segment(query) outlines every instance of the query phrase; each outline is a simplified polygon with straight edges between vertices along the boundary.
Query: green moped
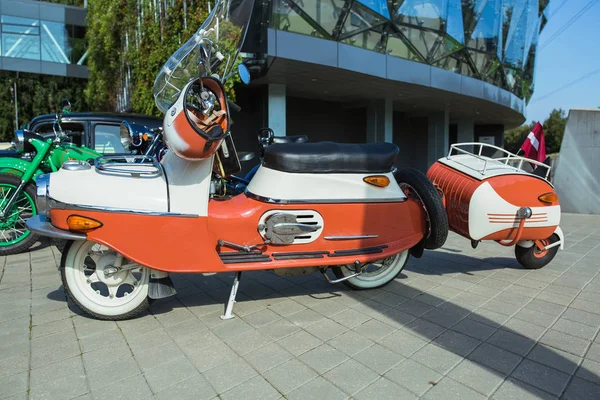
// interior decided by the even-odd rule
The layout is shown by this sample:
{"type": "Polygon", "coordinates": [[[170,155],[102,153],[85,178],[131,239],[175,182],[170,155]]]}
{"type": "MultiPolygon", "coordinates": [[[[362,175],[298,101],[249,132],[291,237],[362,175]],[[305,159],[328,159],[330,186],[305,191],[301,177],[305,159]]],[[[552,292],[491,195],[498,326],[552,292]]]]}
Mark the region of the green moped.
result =
{"type": "Polygon", "coordinates": [[[8,156],[0,157],[0,255],[15,254],[26,250],[36,243],[38,236],[29,230],[26,225],[26,220],[31,217],[37,215],[37,208],[35,202],[36,187],[35,178],[40,174],[58,171],[64,163],[70,160],[83,161],[99,158],[102,154],[83,146],[78,146],[70,141],[72,137],[81,135],[81,132],[63,131],[60,123],[62,112],[56,114],[53,126],[54,138],[45,138],[35,133],[25,130],[19,130],[15,131],[14,143],[17,149],[13,157],[8,156]]]}

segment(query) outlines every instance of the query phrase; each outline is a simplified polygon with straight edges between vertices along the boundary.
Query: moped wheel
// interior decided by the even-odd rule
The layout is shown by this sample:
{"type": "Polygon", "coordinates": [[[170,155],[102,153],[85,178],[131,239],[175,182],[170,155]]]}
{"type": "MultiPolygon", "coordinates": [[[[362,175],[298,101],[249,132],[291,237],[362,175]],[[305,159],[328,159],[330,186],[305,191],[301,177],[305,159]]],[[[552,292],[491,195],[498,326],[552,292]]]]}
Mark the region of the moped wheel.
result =
{"type": "MultiPolygon", "coordinates": [[[[61,266],[61,275],[64,287],[70,299],[86,313],[98,319],[107,320],[123,320],[137,317],[147,309],[149,304],[148,295],[148,285],[150,273],[146,267],[138,266],[134,269],[128,269],[115,272],[111,270],[117,258],[118,253],[102,245],[92,241],[82,240],[67,243],[62,253],[61,266]]],[[[122,265],[129,263],[124,257],[122,265]]]]}
{"type": "MultiPolygon", "coordinates": [[[[37,208],[35,202],[35,186],[32,184],[27,184],[23,189],[14,202],[9,210],[4,210],[6,217],[0,219],[0,255],[5,255],[16,254],[25,251],[35,244],[39,237],[28,229],[26,225],[26,220],[31,217],[37,215],[37,208]]],[[[11,174],[0,174],[0,207],[4,209],[4,205],[8,202],[21,183],[21,178],[11,174]]]]}
{"type": "MultiPolygon", "coordinates": [[[[409,249],[405,251],[384,259],[375,261],[364,266],[363,273],[355,277],[350,278],[342,282],[347,286],[353,289],[357,290],[374,289],[382,287],[388,284],[398,276],[404,268],[409,257],[409,249]]],[[[331,268],[338,279],[353,275],[355,271],[353,266],[337,266],[331,268]]]]}
{"type": "MultiPolygon", "coordinates": [[[[541,251],[535,244],[528,248],[515,245],[515,256],[518,262],[526,269],[539,269],[551,262],[558,252],[559,246],[554,247],[547,250],[541,251]]],[[[541,240],[541,241],[545,246],[554,243],[561,239],[555,233],[547,239],[541,240]]]]}

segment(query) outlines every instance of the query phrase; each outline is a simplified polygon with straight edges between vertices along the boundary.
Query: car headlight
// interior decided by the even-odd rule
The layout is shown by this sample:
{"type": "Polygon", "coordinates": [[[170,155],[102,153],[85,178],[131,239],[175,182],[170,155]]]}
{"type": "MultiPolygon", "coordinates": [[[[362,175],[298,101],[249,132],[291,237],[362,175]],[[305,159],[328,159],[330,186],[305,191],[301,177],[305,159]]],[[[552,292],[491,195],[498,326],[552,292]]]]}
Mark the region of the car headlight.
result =
{"type": "Polygon", "coordinates": [[[38,214],[45,217],[49,217],[48,202],[49,190],[50,174],[42,174],[37,176],[36,181],[36,206],[38,210],[38,214]]]}
{"type": "Polygon", "coordinates": [[[24,135],[24,131],[22,130],[15,130],[14,139],[13,137],[13,142],[15,146],[17,151],[22,152],[24,149],[24,140],[25,142],[24,135]]]}

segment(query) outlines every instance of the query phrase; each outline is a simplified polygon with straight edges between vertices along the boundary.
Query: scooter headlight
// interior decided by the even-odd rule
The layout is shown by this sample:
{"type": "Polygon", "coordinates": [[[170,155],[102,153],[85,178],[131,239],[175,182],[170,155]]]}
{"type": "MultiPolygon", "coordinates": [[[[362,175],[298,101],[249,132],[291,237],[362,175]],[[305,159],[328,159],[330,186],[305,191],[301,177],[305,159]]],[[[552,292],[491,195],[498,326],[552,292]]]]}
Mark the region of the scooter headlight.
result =
{"type": "Polygon", "coordinates": [[[38,214],[45,217],[49,217],[48,201],[49,191],[50,174],[40,174],[36,179],[36,206],[38,210],[38,214]]]}
{"type": "Polygon", "coordinates": [[[131,131],[127,129],[127,126],[122,124],[120,128],[120,140],[123,147],[126,151],[129,151],[132,147],[132,138],[130,132],[131,131]]]}

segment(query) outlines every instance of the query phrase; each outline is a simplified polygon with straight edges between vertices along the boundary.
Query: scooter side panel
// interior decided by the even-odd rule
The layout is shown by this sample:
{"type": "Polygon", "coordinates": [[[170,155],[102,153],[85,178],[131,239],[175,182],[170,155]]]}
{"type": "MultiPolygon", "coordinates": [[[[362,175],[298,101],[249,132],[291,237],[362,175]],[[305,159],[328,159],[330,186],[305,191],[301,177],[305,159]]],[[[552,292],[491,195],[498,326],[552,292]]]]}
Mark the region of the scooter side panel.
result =
{"type": "Polygon", "coordinates": [[[127,174],[118,175],[114,174],[99,174],[94,168],[85,170],[68,170],[62,169],[51,174],[50,197],[60,202],[73,205],[128,210],[159,212],[168,212],[168,205],[167,185],[164,176],[148,178],[135,178],[127,174]],[[135,196],[130,195],[132,192],[135,196]]]}
{"type": "MultiPolygon", "coordinates": [[[[319,214],[323,220],[323,228],[318,238],[308,243],[275,245],[271,244],[258,247],[268,256],[276,254],[302,252],[330,252],[360,249],[383,245],[388,246],[379,254],[374,254],[367,257],[359,256],[341,258],[326,256],[318,259],[278,260],[269,263],[271,268],[333,265],[364,260],[371,261],[387,257],[415,246],[423,237],[425,231],[424,214],[422,207],[411,199],[404,202],[335,204],[271,204],[259,201],[243,196],[238,196],[226,201],[212,200],[209,204],[208,228],[213,241],[223,240],[242,245],[252,245],[264,243],[264,238],[259,234],[258,226],[262,216],[266,213],[275,210],[282,213],[298,210],[310,210],[319,214]],[[377,237],[345,240],[333,240],[332,237],[373,235],[377,237]]],[[[260,269],[262,267],[248,264],[237,266],[227,264],[226,268],[260,269]]],[[[223,245],[220,252],[230,252],[235,250],[223,245]]]]}
{"type": "Polygon", "coordinates": [[[315,198],[320,202],[347,200],[361,201],[367,198],[371,201],[379,199],[388,201],[395,199],[400,201],[406,198],[396,181],[392,173],[381,174],[331,174],[289,173],[275,170],[261,166],[247,187],[247,191],[257,196],[275,200],[316,202],[315,198]],[[378,187],[364,183],[363,178],[371,175],[385,175],[391,181],[388,187],[378,187]]]}
{"type": "Polygon", "coordinates": [[[219,271],[224,269],[223,265],[215,250],[215,244],[207,232],[207,217],[160,216],[135,213],[121,213],[96,211],[64,210],[54,209],[49,212],[52,224],[58,228],[68,230],[66,221],[69,216],[75,214],[91,218],[101,222],[103,226],[87,233],[87,239],[103,244],[123,254],[125,258],[154,269],[170,272],[200,272],[219,271]]]}
{"type": "Polygon", "coordinates": [[[270,204],[258,202],[238,195],[235,203],[211,201],[210,217],[153,216],[136,213],[122,213],[95,211],[51,209],[50,217],[54,226],[68,231],[66,220],[72,214],[86,216],[102,222],[103,226],[87,233],[87,238],[117,250],[128,259],[152,268],[169,272],[219,272],[349,264],[358,261],[362,263],[382,259],[413,247],[422,239],[425,230],[423,209],[413,199],[402,203],[380,203],[344,205],[321,204],[304,205],[316,210],[324,216],[326,225],[322,237],[312,243],[303,245],[265,245],[258,247],[269,258],[269,262],[251,262],[235,264],[223,264],[218,252],[235,252],[235,250],[216,245],[219,238],[243,245],[262,244],[263,240],[257,232],[257,224],[262,213],[272,208],[270,204]],[[359,249],[379,245],[387,246],[377,253],[309,259],[275,260],[273,253],[320,251],[333,253],[337,250],[359,249]],[[342,241],[325,240],[325,235],[345,235],[363,233],[377,234],[379,238],[342,241]]]}

